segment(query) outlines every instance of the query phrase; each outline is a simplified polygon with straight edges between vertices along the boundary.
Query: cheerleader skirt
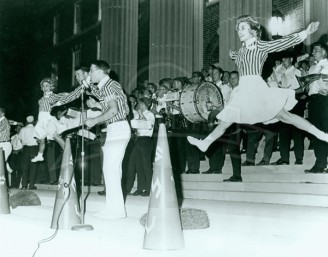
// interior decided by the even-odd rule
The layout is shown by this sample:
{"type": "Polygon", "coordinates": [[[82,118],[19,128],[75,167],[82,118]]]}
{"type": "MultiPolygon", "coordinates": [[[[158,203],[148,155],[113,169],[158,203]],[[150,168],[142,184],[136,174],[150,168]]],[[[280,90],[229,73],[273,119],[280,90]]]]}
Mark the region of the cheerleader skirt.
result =
{"type": "Polygon", "coordinates": [[[245,76],[240,76],[239,85],[232,91],[229,102],[225,105],[223,110],[217,115],[217,119],[227,122],[243,124],[250,124],[263,123],[267,124],[277,122],[276,115],[283,109],[289,111],[296,105],[297,101],[295,98],[295,91],[290,89],[270,88],[259,75],[249,75],[245,76]]]}

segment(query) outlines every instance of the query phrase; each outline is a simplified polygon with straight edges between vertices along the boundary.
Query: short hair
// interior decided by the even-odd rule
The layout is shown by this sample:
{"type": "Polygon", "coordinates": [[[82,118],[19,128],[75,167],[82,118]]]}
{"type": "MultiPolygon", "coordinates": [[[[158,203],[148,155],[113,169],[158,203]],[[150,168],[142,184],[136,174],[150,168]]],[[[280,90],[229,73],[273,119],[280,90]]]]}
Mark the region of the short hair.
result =
{"type": "Polygon", "coordinates": [[[96,66],[100,69],[106,74],[109,75],[110,71],[110,66],[106,61],[102,60],[97,60],[93,62],[92,61],[91,65],[95,65],[96,66]]]}
{"type": "Polygon", "coordinates": [[[151,86],[154,90],[155,92],[157,89],[157,85],[154,83],[150,82],[146,84],[148,85],[146,86],[151,86]]]}
{"type": "Polygon", "coordinates": [[[168,84],[171,89],[173,82],[174,81],[170,78],[164,78],[160,80],[159,83],[160,86],[166,84],[168,84]]]}
{"type": "Polygon", "coordinates": [[[145,104],[145,105],[147,108],[148,110],[151,106],[151,101],[147,98],[141,97],[143,98],[139,98],[138,101],[139,105],[141,103],[145,104]]]}
{"type": "Polygon", "coordinates": [[[224,74],[224,70],[221,68],[213,65],[213,70],[219,70],[220,74],[223,75],[224,74]]]}
{"type": "Polygon", "coordinates": [[[313,48],[317,46],[318,46],[326,52],[326,58],[328,54],[328,48],[326,44],[319,42],[318,42],[313,44],[313,48]]]}
{"type": "Polygon", "coordinates": [[[258,38],[262,37],[261,36],[261,25],[253,18],[249,15],[243,15],[239,17],[238,16],[236,23],[236,29],[238,32],[239,25],[240,23],[245,22],[249,24],[250,25],[250,29],[255,31],[258,38]]]}
{"type": "Polygon", "coordinates": [[[204,82],[205,78],[204,75],[199,71],[196,71],[192,72],[192,77],[200,77],[202,82],[203,80],[204,82]]]}
{"type": "Polygon", "coordinates": [[[54,90],[55,88],[55,82],[52,78],[48,77],[47,77],[43,79],[42,79],[40,83],[40,86],[42,90],[43,88],[43,84],[46,83],[50,83],[48,84],[52,85],[51,90],[54,90]]]}
{"type": "Polygon", "coordinates": [[[144,96],[145,92],[148,92],[150,96],[152,96],[152,92],[150,90],[146,89],[143,90],[143,94],[144,96]]]}
{"type": "Polygon", "coordinates": [[[174,81],[179,81],[183,87],[187,84],[189,83],[189,82],[188,78],[184,77],[177,77],[172,80],[174,81]]]}
{"type": "Polygon", "coordinates": [[[230,75],[232,74],[236,74],[239,78],[239,72],[235,70],[233,71],[232,72],[231,70],[230,75]]]}
{"type": "Polygon", "coordinates": [[[90,69],[88,67],[84,66],[77,66],[76,68],[75,66],[75,71],[79,71],[80,70],[84,72],[87,72],[88,73],[90,69]]]}

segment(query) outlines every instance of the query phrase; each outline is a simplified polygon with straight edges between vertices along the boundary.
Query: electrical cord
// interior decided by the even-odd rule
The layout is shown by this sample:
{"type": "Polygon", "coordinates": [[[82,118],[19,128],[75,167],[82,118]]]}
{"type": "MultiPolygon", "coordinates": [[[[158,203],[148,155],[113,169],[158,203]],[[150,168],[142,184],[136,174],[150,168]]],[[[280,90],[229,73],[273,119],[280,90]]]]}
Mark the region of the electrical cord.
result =
{"type": "MultiPolygon", "coordinates": [[[[77,159],[79,158],[75,158],[74,166],[73,167],[73,171],[69,181],[69,183],[65,183],[63,184],[65,188],[68,188],[68,194],[60,209],[60,210],[56,223],[56,227],[55,231],[51,236],[38,241],[37,244],[38,244],[36,249],[33,254],[32,257],[35,257],[36,254],[40,248],[41,244],[52,241],[56,236],[58,234],[59,228],[59,221],[60,217],[65,205],[68,201],[70,197],[71,191],[70,192],[70,187],[74,174],[74,170],[77,164],[77,159]]],[[[76,147],[75,152],[75,156],[77,156],[78,151],[78,147],[76,147]]],[[[77,145],[78,143],[78,137],[77,139],[77,145]]],[[[80,126],[82,123],[81,121],[80,126]]],[[[82,139],[83,141],[83,138],[82,139]]]]}
{"type": "Polygon", "coordinates": [[[38,241],[38,245],[32,256],[32,257],[36,257],[35,256],[37,252],[40,248],[41,244],[44,243],[49,242],[55,238],[58,232],[59,228],[59,219],[63,210],[63,209],[65,205],[68,201],[70,197],[70,188],[71,182],[74,174],[73,172],[69,183],[64,183],[64,187],[67,188],[68,188],[68,194],[65,200],[60,209],[60,210],[56,223],[56,227],[55,231],[50,237],[42,239],[43,240],[38,241]]]}

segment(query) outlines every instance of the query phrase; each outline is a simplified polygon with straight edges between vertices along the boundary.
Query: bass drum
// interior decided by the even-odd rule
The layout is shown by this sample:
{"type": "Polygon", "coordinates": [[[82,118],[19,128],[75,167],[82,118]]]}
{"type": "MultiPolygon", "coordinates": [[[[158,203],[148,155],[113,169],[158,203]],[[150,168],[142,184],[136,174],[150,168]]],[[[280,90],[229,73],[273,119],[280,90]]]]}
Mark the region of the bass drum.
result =
{"type": "Polygon", "coordinates": [[[183,90],[180,97],[180,104],[182,113],[186,119],[193,123],[198,123],[202,122],[207,121],[209,113],[212,109],[219,109],[219,113],[223,108],[224,103],[223,102],[223,97],[221,92],[217,86],[209,82],[205,82],[199,85],[196,84],[192,85],[187,85],[183,90]]]}

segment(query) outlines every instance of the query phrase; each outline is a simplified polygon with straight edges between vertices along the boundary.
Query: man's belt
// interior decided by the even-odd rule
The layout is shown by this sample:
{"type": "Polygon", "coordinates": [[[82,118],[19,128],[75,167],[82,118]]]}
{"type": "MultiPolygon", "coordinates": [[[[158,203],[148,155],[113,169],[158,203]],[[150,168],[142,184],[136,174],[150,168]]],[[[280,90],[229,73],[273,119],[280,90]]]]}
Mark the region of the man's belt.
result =
{"type": "Polygon", "coordinates": [[[106,123],[108,124],[111,124],[122,121],[127,121],[127,119],[125,118],[121,119],[120,119],[110,122],[106,123]]]}

